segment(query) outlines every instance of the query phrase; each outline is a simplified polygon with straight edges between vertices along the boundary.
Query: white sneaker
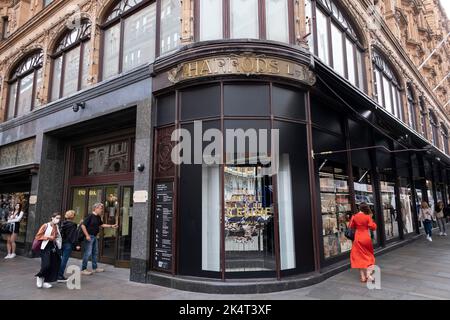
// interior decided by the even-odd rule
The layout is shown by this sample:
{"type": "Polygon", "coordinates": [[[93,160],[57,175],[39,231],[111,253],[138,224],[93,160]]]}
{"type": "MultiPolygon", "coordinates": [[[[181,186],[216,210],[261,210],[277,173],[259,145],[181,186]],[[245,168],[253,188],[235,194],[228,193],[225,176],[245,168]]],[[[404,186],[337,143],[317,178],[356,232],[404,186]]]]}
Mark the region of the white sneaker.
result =
{"type": "Polygon", "coordinates": [[[43,288],[47,288],[46,289],[52,288],[52,285],[49,283],[45,283],[47,282],[43,283],[43,288]]]}
{"type": "Polygon", "coordinates": [[[10,255],[10,259],[14,258],[17,256],[15,255],[17,254],[13,253],[11,254],[10,255]]]}
{"type": "Polygon", "coordinates": [[[447,236],[447,232],[446,234],[444,231],[443,236],[447,236]]]}
{"type": "Polygon", "coordinates": [[[8,255],[3,258],[5,259],[10,259],[11,258],[11,254],[8,254],[8,255]]]}
{"type": "Polygon", "coordinates": [[[432,242],[432,238],[430,236],[428,240],[431,242],[432,242]]]}
{"type": "Polygon", "coordinates": [[[36,277],[36,284],[38,288],[42,288],[43,284],[44,278],[38,277],[36,277]]]}

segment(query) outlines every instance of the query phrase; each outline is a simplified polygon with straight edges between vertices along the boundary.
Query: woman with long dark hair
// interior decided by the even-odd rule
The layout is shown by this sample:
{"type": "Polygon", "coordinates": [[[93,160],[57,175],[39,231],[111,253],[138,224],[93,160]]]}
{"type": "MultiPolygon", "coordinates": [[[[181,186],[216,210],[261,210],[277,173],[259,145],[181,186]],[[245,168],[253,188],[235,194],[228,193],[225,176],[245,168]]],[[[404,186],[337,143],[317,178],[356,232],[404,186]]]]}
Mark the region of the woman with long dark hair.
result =
{"type": "Polygon", "coordinates": [[[372,241],[369,230],[375,231],[377,227],[376,223],[372,220],[373,214],[368,204],[363,202],[359,206],[360,211],[353,216],[352,217],[349,224],[349,228],[355,230],[355,235],[350,256],[351,264],[351,268],[356,268],[360,270],[360,278],[361,282],[374,281],[371,272],[372,272],[371,267],[375,265],[375,259],[372,241]]]}
{"type": "Polygon", "coordinates": [[[37,278],[37,288],[52,288],[51,282],[56,282],[58,277],[61,261],[60,251],[62,247],[62,239],[58,225],[61,219],[61,213],[54,213],[51,218],[51,221],[42,225],[36,235],[35,239],[41,241],[40,249],[41,265],[40,271],[35,275],[37,278]]]}
{"type": "Polygon", "coordinates": [[[11,259],[15,257],[16,255],[15,250],[16,252],[16,242],[20,229],[20,223],[23,217],[24,213],[22,209],[22,205],[21,203],[17,203],[14,207],[14,209],[9,216],[7,222],[9,224],[13,224],[12,234],[7,234],[7,251],[8,253],[5,259],[11,259]]]}

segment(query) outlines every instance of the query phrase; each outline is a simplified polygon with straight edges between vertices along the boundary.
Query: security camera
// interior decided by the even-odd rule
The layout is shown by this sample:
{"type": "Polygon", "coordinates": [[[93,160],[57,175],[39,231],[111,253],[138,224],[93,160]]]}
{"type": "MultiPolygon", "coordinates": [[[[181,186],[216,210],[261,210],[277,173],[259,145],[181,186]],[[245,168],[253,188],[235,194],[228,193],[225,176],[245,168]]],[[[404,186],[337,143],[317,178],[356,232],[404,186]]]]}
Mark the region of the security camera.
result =
{"type": "Polygon", "coordinates": [[[141,163],[140,162],[137,166],[137,168],[139,172],[143,172],[145,168],[145,165],[141,163]]]}
{"type": "Polygon", "coordinates": [[[84,109],[85,109],[85,103],[83,102],[77,102],[79,103],[74,103],[72,106],[72,108],[74,112],[77,112],[81,109],[79,108],[84,109]]]}

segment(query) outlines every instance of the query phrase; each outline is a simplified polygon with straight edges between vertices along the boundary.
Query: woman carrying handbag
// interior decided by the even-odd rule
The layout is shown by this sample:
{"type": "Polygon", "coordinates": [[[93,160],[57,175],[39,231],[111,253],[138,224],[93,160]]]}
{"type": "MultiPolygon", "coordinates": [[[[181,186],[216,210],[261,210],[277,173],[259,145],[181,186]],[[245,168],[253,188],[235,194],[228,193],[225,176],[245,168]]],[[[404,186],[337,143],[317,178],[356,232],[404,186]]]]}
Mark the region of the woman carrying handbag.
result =
{"type": "Polygon", "coordinates": [[[350,230],[355,230],[353,243],[350,256],[351,264],[351,268],[355,268],[360,270],[360,281],[365,282],[369,281],[373,282],[374,280],[371,274],[372,272],[371,268],[375,263],[374,251],[372,241],[369,230],[375,231],[377,227],[372,218],[373,214],[368,204],[363,202],[359,206],[361,211],[357,213],[351,218],[349,225],[350,230]]]}
{"type": "Polygon", "coordinates": [[[41,266],[40,271],[36,274],[37,280],[36,284],[38,288],[52,288],[51,282],[57,282],[58,274],[60,268],[61,260],[60,252],[62,247],[62,239],[58,225],[61,219],[61,213],[54,213],[51,218],[51,221],[41,226],[36,236],[33,244],[33,248],[40,248],[41,266]]]}

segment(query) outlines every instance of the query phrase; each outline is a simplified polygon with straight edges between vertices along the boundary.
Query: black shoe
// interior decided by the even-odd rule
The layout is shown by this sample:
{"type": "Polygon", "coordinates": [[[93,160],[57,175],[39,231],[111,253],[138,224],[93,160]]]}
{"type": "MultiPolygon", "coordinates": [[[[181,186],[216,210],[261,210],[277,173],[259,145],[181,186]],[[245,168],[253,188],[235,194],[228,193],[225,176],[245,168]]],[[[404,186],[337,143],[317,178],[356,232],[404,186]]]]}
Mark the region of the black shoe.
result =
{"type": "Polygon", "coordinates": [[[57,282],[67,282],[67,280],[64,276],[62,277],[58,277],[57,282]]]}

